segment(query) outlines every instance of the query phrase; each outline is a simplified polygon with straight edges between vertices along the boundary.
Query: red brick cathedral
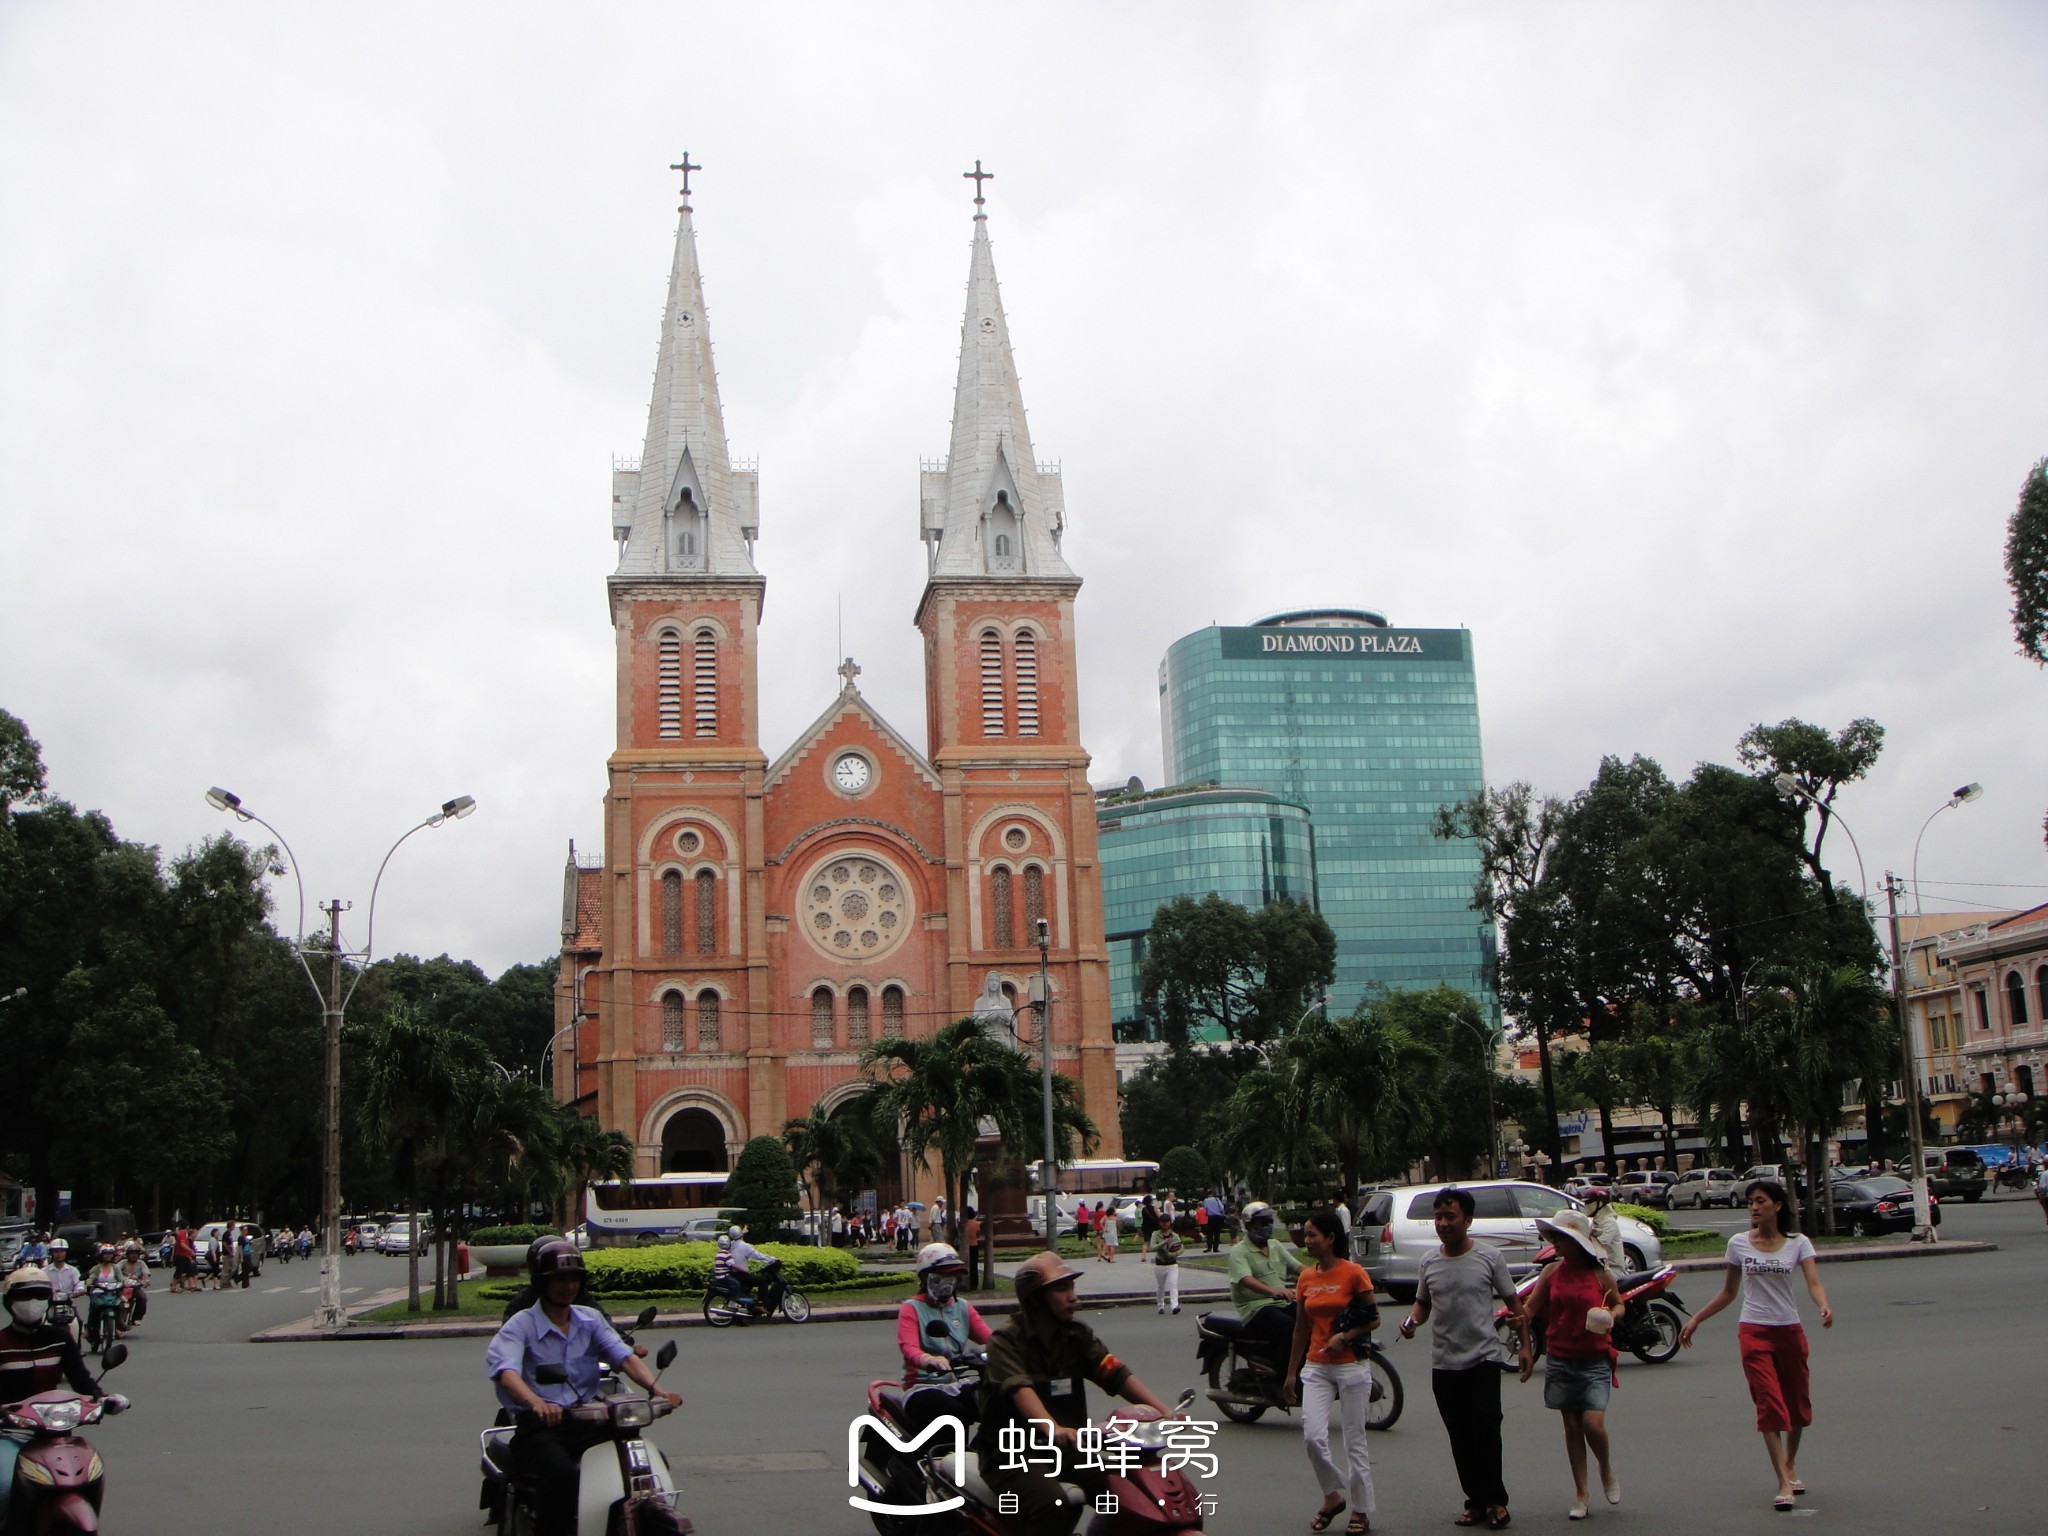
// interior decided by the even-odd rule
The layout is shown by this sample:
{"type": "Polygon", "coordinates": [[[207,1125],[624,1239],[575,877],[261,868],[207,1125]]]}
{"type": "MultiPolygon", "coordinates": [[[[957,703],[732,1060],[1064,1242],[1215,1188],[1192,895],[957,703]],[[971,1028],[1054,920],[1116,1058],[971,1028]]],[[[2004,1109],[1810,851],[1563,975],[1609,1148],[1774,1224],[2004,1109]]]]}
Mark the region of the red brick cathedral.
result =
{"type": "MultiPolygon", "coordinates": [[[[1109,1155],[1118,1152],[1117,1099],[1093,801],[1080,736],[1073,604],[1081,582],[1061,554],[1065,507],[1059,473],[1034,461],[984,216],[978,198],[948,461],[922,473],[919,520],[928,578],[913,619],[924,639],[926,718],[922,750],[867,704],[849,660],[840,689],[809,728],[770,760],[758,732],[764,574],[754,561],[760,514],[757,473],[729,459],[686,186],[642,459],[613,475],[613,525],[620,558],[607,587],[617,655],[617,742],[608,764],[602,865],[571,856],[565,898],[555,1089],[635,1141],[641,1173],[725,1168],[749,1136],[779,1133],[788,1117],[837,1108],[860,1089],[859,1052],[884,1036],[924,1037],[993,994],[1021,1004],[1037,967],[1036,920],[1049,924],[1055,1065],[1080,1083],[1109,1155]]],[[[1017,1022],[1035,1051],[1029,1010],[1017,1022]]]]}

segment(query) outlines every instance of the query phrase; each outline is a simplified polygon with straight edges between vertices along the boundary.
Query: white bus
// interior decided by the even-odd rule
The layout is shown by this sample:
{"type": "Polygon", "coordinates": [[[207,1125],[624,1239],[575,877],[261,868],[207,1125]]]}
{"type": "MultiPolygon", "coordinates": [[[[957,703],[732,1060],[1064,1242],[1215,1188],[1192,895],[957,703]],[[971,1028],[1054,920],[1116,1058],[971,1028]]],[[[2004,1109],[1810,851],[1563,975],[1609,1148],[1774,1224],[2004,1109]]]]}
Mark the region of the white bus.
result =
{"type": "MultiPolygon", "coordinates": [[[[1157,1162],[1104,1159],[1081,1159],[1059,1165],[1057,1194],[1106,1198],[1112,1194],[1141,1196],[1153,1192],[1160,1166],[1157,1162]]],[[[1041,1193],[1038,1163],[1034,1161],[1029,1168],[1030,1186],[1034,1195],[1041,1193]]]]}
{"type": "Polygon", "coordinates": [[[692,1172],[590,1185],[586,1192],[585,1217],[593,1245],[632,1243],[647,1237],[681,1238],[702,1236],[702,1231],[688,1231],[693,1225],[700,1228],[719,1215],[719,1203],[728,1175],[722,1172],[692,1172]]]}

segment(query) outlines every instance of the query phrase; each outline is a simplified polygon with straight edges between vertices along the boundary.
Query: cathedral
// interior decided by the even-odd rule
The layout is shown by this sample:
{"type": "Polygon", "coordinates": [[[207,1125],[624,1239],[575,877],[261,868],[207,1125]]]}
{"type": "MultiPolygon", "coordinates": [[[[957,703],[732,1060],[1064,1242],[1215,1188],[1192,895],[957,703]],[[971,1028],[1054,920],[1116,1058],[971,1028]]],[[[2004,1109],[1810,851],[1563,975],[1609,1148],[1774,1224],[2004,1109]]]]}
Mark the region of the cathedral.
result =
{"type": "MultiPolygon", "coordinates": [[[[1074,1079],[1112,1157],[1120,1143],[1094,804],[1080,741],[1074,604],[1081,582],[1063,556],[1064,501],[1059,472],[1034,461],[978,180],[948,459],[921,472],[918,523],[927,579],[912,619],[923,639],[926,718],[920,747],[864,699],[849,659],[838,692],[809,727],[771,759],[758,738],[764,575],[758,471],[730,459],[713,362],[686,178],[641,460],[612,472],[617,567],[606,583],[616,656],[616,744],[608,760],[601,861],[571,851],[565,886],[554,1090],[636,1144],[639,1173],[726,1169],[750,1136],[780,1133],[788,1118],[836,1109],[861,1091],[860,1052],[875,1039],[924,1036],[967,1014],[1013,1013],[1021,1046],[1038,1050],[1028,995],[1039,967],[1038,923],[1047,925],[1054,1067],[1074,1079]]],[[[905,1168],[906,1194],[930,1176],[905,1168]]]]}

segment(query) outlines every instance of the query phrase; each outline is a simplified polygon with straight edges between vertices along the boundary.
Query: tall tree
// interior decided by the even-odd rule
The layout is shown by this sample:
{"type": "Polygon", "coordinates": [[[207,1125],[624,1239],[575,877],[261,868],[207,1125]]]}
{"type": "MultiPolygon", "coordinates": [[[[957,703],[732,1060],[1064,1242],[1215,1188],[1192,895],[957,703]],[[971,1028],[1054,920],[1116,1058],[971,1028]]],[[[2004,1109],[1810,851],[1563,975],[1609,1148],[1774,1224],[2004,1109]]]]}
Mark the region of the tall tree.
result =
{"type": "MultiPolygon", "coordinates": [[[[2036,461],[2023,483],[2017,506],[2009,521],[2003,564],[2013,593],[2013,627],[2020,652],[2041,665],[2048,665],[2048,456],[2036,461]]],[[[2048,816],[2043,819],[2044,842],[2048,842],[2048,816]]]]}
{"type": "Polygon", "coordinates": [[[1859,717],[1836,734],[1793,717],[1774,726],[1756,725],[1743,735],[1737,747],[1742,765],[1766,778],[1789,774],[1802,792],[1802,808],[1811,808],[1814,820],[1810,843],[1802,844],[1802,855],[1831,912],[1837,904],[1833,879],[1823,861],[1824,844],[1833,816],[1833,805],[1842,787],[1867,775],[1882,751],[1885,729],[1874,720],[1859,717]]]}
{"type": "Polygon", "coordinates": [[[1182,896],[1160,906],[1147,933],[1140,982],[1143,1007],[1168,1045],[1185,1045],[1199,1029],[1215,1026],[1232,1042],[1262,1043],[1280,1037],[1318,1000],[1335,975],[1336,940],[1326,921],[1310,907],[1282,898],[1254,912],[1211,892],[1199,899],[1182,896]]]}

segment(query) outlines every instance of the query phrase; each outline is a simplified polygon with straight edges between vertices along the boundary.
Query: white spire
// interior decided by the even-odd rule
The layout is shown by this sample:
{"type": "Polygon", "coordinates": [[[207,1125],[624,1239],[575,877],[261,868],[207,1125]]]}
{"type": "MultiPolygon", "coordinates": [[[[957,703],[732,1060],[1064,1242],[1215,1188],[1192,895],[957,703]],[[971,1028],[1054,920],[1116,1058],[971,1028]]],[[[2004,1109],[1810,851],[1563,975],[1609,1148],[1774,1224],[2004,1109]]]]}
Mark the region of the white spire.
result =
{"type": "Polygon", "coordinates": [[[1059,551],[1065,515],[1059,470],[1035,462],[996,276],[985,214],[975,214],[967,303],[963,324],[949,458],[944,468],[925,470],[922,489],[922,531],[931,553],[931,576],[1076,579],[1059,551]]]}
{"type": "Polygon", "coordinates": [[[684,188],[643,453],[638,471],[620,470],[614,473],[614,535],[622,541],[617,576],[685,575],[754,576],[751,545],[758,529],[758,484],[755,472],[731,467],[709,337],[686,172],[697,169],[684,156],[684,188]]]}

